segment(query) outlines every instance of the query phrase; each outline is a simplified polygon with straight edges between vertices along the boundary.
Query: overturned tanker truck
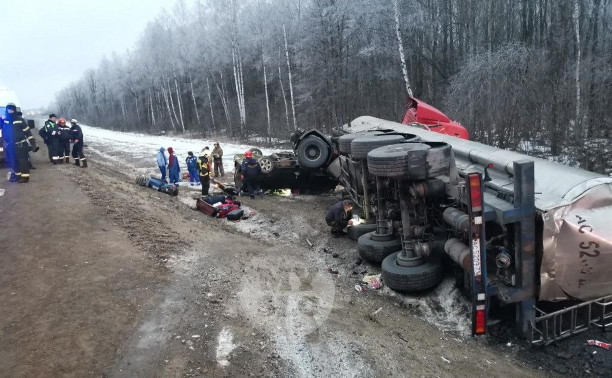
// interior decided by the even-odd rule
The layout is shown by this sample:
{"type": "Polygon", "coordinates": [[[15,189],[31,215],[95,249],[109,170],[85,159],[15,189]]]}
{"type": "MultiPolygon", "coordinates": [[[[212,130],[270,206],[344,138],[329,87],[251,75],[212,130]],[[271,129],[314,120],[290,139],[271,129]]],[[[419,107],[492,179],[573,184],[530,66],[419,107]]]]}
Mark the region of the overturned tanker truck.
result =
{"type": "Polygon", "coordinates": [[[612,325],[612,245],[612,178],[590,172],[417,127],[365,116],[356,119],[343,129],[345,135],[329,138],[310,130],[306,139],[300,131],[292,137],[298,158],[317,157],[318,153],[298,154],[313,149],[326,148],[325,153],[338,157],[325,164],[328,174],[337,178],[370,221],[372,231],[358,238],[358,252],[367,261],[381,264],[383,281],[392,289],[403,292],[415,292],[430,289],[441,282],[444,268],[450,267],[460,272],[461,284],[472,301],[472,334],[486,334],[489,309],[515,307],[517,330],[535,344],[546,344],[585,330],[594,325],[604,328],[612,325]],[[327,144],[311,143],[314,137],[327,144]],[[541,308],[555,308],[545,312],[541,308]]]}

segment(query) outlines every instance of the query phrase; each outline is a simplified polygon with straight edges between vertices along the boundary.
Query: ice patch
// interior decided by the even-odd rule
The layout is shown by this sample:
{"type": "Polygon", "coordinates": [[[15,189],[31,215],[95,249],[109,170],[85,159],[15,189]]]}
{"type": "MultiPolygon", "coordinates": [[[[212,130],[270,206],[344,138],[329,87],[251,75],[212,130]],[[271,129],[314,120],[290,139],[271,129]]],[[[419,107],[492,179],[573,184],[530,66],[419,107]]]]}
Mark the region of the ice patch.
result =
{"type": "Polygon", "coordinates": [[[228,328],[223,328],[219,335],[217,340],[218,344],[216,350],[216,357],[217,361],[220,366],[225,367],[229,365],[228,357],[235,348],[237,346],[233,342],[233,335],[228,328]]]}
{"type": "Polygon", "coordinates": [[[403,304],[419,312],[421,318],[442,330],[456,332],[463,336],[469,336],[471,333],[471,323],[469,317],[471,306],[469,302],[459,289],[455,287],[454,278],[447,278],[431,292],[424,296],[413,296],[400,294],[393,291],[387,287],[384,288],[382,294],[398,298],[403,304]]]}

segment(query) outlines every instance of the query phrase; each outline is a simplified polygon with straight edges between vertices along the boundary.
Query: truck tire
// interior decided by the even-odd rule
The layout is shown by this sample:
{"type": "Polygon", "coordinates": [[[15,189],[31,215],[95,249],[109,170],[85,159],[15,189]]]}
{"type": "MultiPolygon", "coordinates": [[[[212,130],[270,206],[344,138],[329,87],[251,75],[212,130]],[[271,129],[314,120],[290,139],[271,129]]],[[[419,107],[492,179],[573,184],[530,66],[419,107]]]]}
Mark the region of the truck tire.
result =
{"type": "Polygon", "coordinates": [[[396,135],[384,135],[364,136],[354,139],[351,143],[351,151],[350,156],[356,159],[366,159],[369,152],[377,148],[384,146],[397,144],[406,140],[403,136],[395,134],[396,135]]]}
{"type": "Polygon", "coordinates": [[[346,155],[350,155],[351,151],[351,142],[355,139],[361,136],[362,135],[356,134],[347,134],[340,136],[338,139],[338,146],[340,154],[346,155]]]}
{"type": "MultiPolygon", "coordinates": [[[[376,224],[374,223],[361,223],[363,224],[358,224],[347,228],[347,232],[348,236],[351,240],[357,240],[364,234],[375,231],[376,229],[376,224]]],[[[350,200],[350,195],[349,198],[350,200]]]]}
{"type": "Polygon", "coordinates": [[[384,259],[381,266],[382,270],[381,276],[384,284],[395,291],[402,292],[416,292],[428,290],[438,285],[442,279],[442,264],[439,258],[430,258],[420,265],[408,267],[401,266],[396,263],[396,259],[399,252],[391,254],[384,259]]]}
{"type": "Polygon", "coordinates": [[[303,167],[313,169],[317,169],[323,166],[330,156],[330,147],[327,142],[316,136],[310,135],[301,141],[298,147],[297,155],[299,164],[303,167]]]}
{"type": "Polygon", "coordinates": [[[262,173],[265,174],[270,174],[272,171],[274,167],[273,166],[272,159],[268,157],[262,157],[259,161],[262,173]]]}
{"type": "Polygon", "coordinates": [[[422,143],[403,143],[381,147],[373,150],[368,153],[368,167],[370,174],[376,176],[394,178],[403,178],[415,180],[422,180],[428,178],[427,159],[428,151],[431,147],[422,143]]]}
{"type": "Polygon", "coordinates": [[[402,247],[401,238],[396,238],[386,241],[371,240],[371,235],[375,232],[370,232],[359,237],[358,242],[358,253],[363,259],[371,263],[377,264],[381,264],[386,257],[393,253],[401,250],[402,247]]]}

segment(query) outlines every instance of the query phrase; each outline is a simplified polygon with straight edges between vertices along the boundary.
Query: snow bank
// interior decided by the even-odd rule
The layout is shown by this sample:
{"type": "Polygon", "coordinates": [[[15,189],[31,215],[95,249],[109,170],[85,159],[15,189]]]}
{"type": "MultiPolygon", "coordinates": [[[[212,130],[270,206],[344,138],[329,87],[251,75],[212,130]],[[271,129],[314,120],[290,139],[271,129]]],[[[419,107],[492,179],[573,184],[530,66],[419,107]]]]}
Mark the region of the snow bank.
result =
{"type": "MultiPolygon", "coordinates": [[[[212,151],[215,140],[191,139],[174,136],[156,136],[143,134],[115,131],[82,125],[85,142],[89,148],[109,159],[122,162],[127,165],[136,169],[149,167],[156,170],[155,155],[160,147],[172,147],[179,160],[182,172],[186,171],[185,160],[190,150],[196,155],[207,145],[212,151]]],[[[226,172],[233,172],[234,167],[233,158],[235,154],[241,154],[253,146],[241,144],[220,144],[224,152],[223,163],[226,172]]],[[[282,151],[272,149],[260,148],[264,154],[282,151]]]]}

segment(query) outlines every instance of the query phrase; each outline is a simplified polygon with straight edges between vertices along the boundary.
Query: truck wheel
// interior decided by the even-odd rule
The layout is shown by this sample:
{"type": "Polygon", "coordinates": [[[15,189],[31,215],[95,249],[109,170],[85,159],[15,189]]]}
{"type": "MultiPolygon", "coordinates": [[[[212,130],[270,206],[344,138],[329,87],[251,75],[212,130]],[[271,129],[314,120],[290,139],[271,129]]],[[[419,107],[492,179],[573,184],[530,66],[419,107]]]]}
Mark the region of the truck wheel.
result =
{"type": "Polygon", "coordinates": [[[382,263],[382,277],[383,283],[393,290],[400,292],[415,292],[428,290],[438,285],[442,279],[442,265],[439,258],[430,258],[420,265],[407,267],[401,266],[396,263],[398,252],[391,254],[384,259],[382,263]]]}
{"type": "Polygon", "coordinates": [[[371,237],[375,232],[370,232],[359,237],[358,242],[358,253],[363,259],[371,263],[381,264],[386,257],[395,252],[400,251],[402,247],[401,238],[394,238],[390,240],[382,241],[373,240],[371,237]]]}
{"type": "Polygon", "coordinates": [[[358,134],[347,134],[340,136],[338,139],[338,144],[339,152],[344,155],[349,155],[351,152],[351,143],[352,141],[361,136],[358,134]]]}
{"type": "Polygon", "coordinates": [[[298,148],[297,155],[299,164],[304,167],[314,169],[320,168],[328,159],[330,155],[330,150],[329,146],[325,141],[318,137],[311,135],[302,140],[298,148]]]}
{"type": "Polygon", "coordinates": [[[272,159],[271,161],[271,159],[267,157],[264,157],[259,160],[259,161],[261,168],[262,173],[267,174],[271,173],[273,169],[272,159]]]}
{"type": "MultiPolygon", "coordinates": [[[[376,224],[372,223],[361,223],[363,224],[358,224],[347,228],[347,232],[348,236],[351,240],[357,240],[364,234],[372,232],[376,230],[376,224]]],[[[349,198],[350,200],[350,195],[349,198]]]]}
{"type": "Polygon", "coordinates": [[[405,141],[404,137],[400,135],[377,135],[373,136],[364,136],[354,139],[351,143],[351,156],[356,159],[366,159],[369,152],[375,149],[383,146],[392,145],[405,141]]]}
{"type": "Polygon", "coordinates": [[[382,147],[369,151],[367,159],[369,172],[374,176],[420,180],[428,178],[427,159],[428,151],[431,147],[422,143],[403,143],[382,147]]]}

